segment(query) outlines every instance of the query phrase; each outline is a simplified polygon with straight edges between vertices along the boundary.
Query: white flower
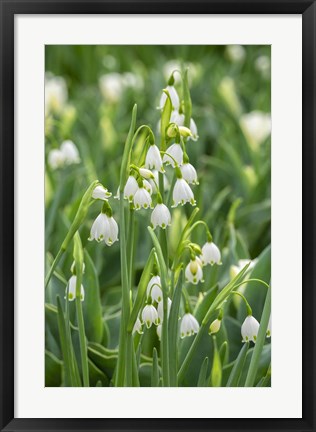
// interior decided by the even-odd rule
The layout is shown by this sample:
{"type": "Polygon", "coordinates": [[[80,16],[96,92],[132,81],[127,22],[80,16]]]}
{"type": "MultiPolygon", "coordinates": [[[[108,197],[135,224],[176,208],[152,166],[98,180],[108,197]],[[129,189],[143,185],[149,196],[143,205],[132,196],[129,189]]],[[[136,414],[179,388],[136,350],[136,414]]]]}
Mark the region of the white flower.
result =
{"type": "Polygon", "coordinates": [[[186,267],[185,272],[185,274],[186,280],[190,282],[195,285],[199,283],[200,281],[203,282],[203,273],[202,266],[200,260],[196,258],[196,259],[190,261],[186,267]]]}
{"type": "Polygon", "coordinates": [[[62,153],[63,153],[65,159],[65,163],[69,165],[74,164],[80,163],[80,159],[78,150],[75,144],[70,140],[67,140],[62,143],[60,148],[62,153]]]}
{"type": "Polygon", "coordinates": [[[64,154],[58,149],[51,149],[48,155],[48,163],[53,170],[57,169],[63,166],[65,162],[64,154]]]}
{"type": "MultiPolygon", "coordinates": [[[[68,282],[68,300],[71,301],[75,300],[76,296],[76,287],[77,277],[76,275],[72,275],[68,282]]],[[[80,290],[80,297],[81,301],[84,301],[84,295],[85,297],[84,289],[83,285],[81,285],[80,290]]],[[[66,289],[66,295],[67,293],[67,287],[66,289]]]]}
{"type": "Polygon", "coordinates": [[[183,316],[180,327],[180,332],[181,338],[184,338],[185,336],[189,336],[193,335],[199,331],[199,324],[195,317],[191,314],[187,313],[183,316]]]}
{"type": "Polygon", "coordinates": [[[185,118],[184,114],[180,114],[179,111],[175,110],[173,111],[172,112],[170,118],[170,123],[174,123],[178,125],[179,126],[184,126],[184,122],[185,118]]]}
{"type": "MultiPolygon", "coordinates": [[[[172,73],[176,70],[181,70],[182,66],[180,62],[178,60],[174,59],[173,59],[171,60],[170,60],[164,64],[163,69],[164,78],[165,78],[167,82],[170,78],[172,73]]],[[[181,81],[181,79],[178,73],[174,73],[173,76],[175,83],[180,83],[181,81]]]]}
{"type": "Polygon", "coordinates": [[[226,49],[227,54],[230,60],[235,63],[241,62],[245,59],[246,53],[246,52],[243,46],[241,45],[228,45],[226,49]]]}
{"type": "Polygon", "coordinates": [[[92,225],[89,240],[91,241],[95,239],[98,243],[103,240],[110,247],[114,242],[118,241],[118,226],[114,218],[109,216],[104,213],[100,213],[92,225]]]}
{"type": "Polygon", "coordinates": [[[214,320],[211,324],[209,328],[209,332],[208,332],[210,335],[215,334],[220,330],[221,324],[221,320],[217,318],[217,319],[214,320]]]}
{"type": "MultiPolygon", "coordinates": [[[[166,191],[170,189],[170,185],[168,179],[166,175],[163,176],[164,190],[166,191]]],[[[159,172],[156,170],[151,171],[153,172],[154,177],[157,184],[159,184],[159,172]]],[[[149,182],[151,184],[152,188],[152,193],[154,193],[154,195],[157,191],[157,189],[154,181],[150,179],[149,182]]]]}
{"type": "Polygon", "coordinates": [[[152,186],[150,182],[146,180],[143,180],[143,186],[146,191],[151,195],[152,193],[152,186]]]}
{"type": "Polygon", "coordinates": [[[161,324],[157,326],[156,332],[159,340],[161,340],[162,329],[162,325],[161,324]]]}
{"type": "Polygon", "coordinates": [[[140,90],[143,88],[144,84],[142,77],[131,72],[127,72],[122,75],[122,81],[125,87],[128,88],[132,88],[135,90],[140,90]]]}
{"type": "Polygon", "coordinates": [[[190,140],[197,141],[199,137],[197,127],[195,122],[192,117],[190,120],[190,129],[192,134],[193,135],[188,138],[190,140]]]}
{"type": "MultiPolygon", "coordinates": [[[[167,86],[166,89],[169,93],[169,94],[173,108],[174,109],[178,110],[180,105],[180,102],[178,94],[174,86],[167,86]]],[[[162,109],[163,109],[165,105],[167,99],[167,95],[163,92],[160,99],[159,107],[157,108],[162,109]]]]}
{"type": "Polygon", "coordinates": [[[58,112],[62,110],[66,103],[68,98],[66,82],[65,82],[64,78],[56,76],[56,77],[46,74],[45,79],[45,114],[49,114],[52,111],[58,112]]]}
{"type": "Polygon", "coordinates": [[[270,72],[271,64],[270,59],[268,56],[262,55],[257,58],[255,62],[255,68],[261,73],[264,78],[269,78],[270,76],[270,72]]]}
{"type": "Polygon", "coordinates": [[[170,164],[174,167],[175,167],[175,161],[176,161],[178,165],[182,165],[183,161],[183,151],[180,144],[176,143],[173,143],[166,151],[166,153],[163,158],[163,163],[170,164]],[[172,157],[168,156],[171,155],[172,157]]]}
{"type": "Polygon", "coordinates": [[[110,73],[100,77],[99,82],[99,86],[102,94],[105,99],[109,102],[114,103],[119,101],[122,95],[123,91],[124,83],[121,74],[117,73],[110,73]]]}
{"type": "MultiPolygon", "coordinates": [[[[124,189],[124,198],[129,200],[129,202],[132,202],[135,194],[138,191],[139,187],[135,177],[131,176],[129,176],[125,186],[124,189]]],[[[118,197],[119,195],[119,190],[118,192],[118,197]]]]}
{"type": "Polygon", "coordinates": [[[243,323],[241,327],[242,342],[247,342],[251,341],[256,342],[257,337],[259,329],[259,323],[252,315],[248,315],[243,323]]]}
{"type": "Polygon", "coordinates": [[[157,311],[153,305],[151,304],[145,306],[142,312],[142,319],[144,323],[145,323],[147,328],[150,328],[152,324],[153,323],[157,325],[158,325],[158,315],[157,311]]]}
{"type": "Polygon", "coordinates": [[[144,333],[142,331],[142,324],[139,318],[138,317],[134,325],[132,333],[138,332],[140,334],[144,333]]]}
{"type": "Polygon", "coordinates": [[[176,180],[176,182],[173,191],[173,203],[172,207],[176,207],[179,204],[183,205],[187,202],[190,202],[193,206],[196,204],[193,193],[190,187],[186,181],[182,178],[176,180]]]}
{"type": "Polygon", "coordinates": [[[258,146],[270,135],[271,131],[271,117],[270,113],[266,113],[259,111],[253,111],[247,114],[243,114],[240,118],[240,124],[243,132],[246,138],[251,145],[258,146]]]}
{"type": "MultiPolygon", "coordinates": [[[[240,259],[237,265],[231,265],[230,270],[230,278],[232,279],[237,276],[238,273],[249,263],[250,263],[246,273],[247,273],[254,268],[255,264],[257,263],[257,259],[252,260],[248,259],[240,259]]],[[[246,285],[243,286],[246,287],[246,285]]]]}
{"type": "Polygon", "coordinates": [[[99,185],[95,187],[92,194],[92,198],[96,199],[107,200],[112,194],[105,188],[101,185],[99,185]]]}
{"type": "Polygon", "coordinates": [[[154,209],[151,215],[151,222],[153,226],[154,230],[157,226],[159,226],[164,229],[171,224],[171,216],[170,212],[168,208],[165,204],[161,203],[158,203],[154,209]]]}
{"type": "Polygon", "coordinates": [[[149,146],[146,156],[145,163],[146,168],[150,169],[154,169],[160,171],[160,172],[164,172],[162,160],[159,149],[155,144],[149,146]]]}
{"type": "Polygon", "coordinates": [[[142,208],[142,207],[146,209],[150,207],[151,207],[152,201],[150,194],[144,187],[139,187],[134,196],[134,205],[137,211],[138,210],[142,208]]]}
{"type": "Polygon", "coordinates": [[[270,316],[267,329],[266,335],[268,338],[271,337],[271,314],[270,316]]]}
{"type": "Polygon", "coordinates": [[[156,275],[154,276],[152,276],[152,277],[148,283],[146,293],[147,291],[147,297],[151,297],[153,301],[160,302],[162,301],[162,297],[161,282],[160,276],[156,275]]]}
{"type": "Polygon", "coordinates": [[[197,173],[193,165],[189,163],[184,163],[181,167],[180,165],[181,172],[184,180],[185,180],[190,184],[198,184],[197,173]]]}
{"type": "MultiPolygon", "coordinates": [[[[159,322],[162,322],[163,320],[163,301],[161,301],[158,305],[157,309],[159,320],[159,322]]],[[[168,297],[167,306],[167,316],[169,317],[171,307],[172,303],[171,299],[169,298],[168,297]]]]}
{"type": "Polygon", "coordinates": [[[139,172],[142,177],[146,179],[152,179],[154,177],[152,172],[149,169],[145,168],[139,168],[139,172]]]}
{"type": "Polygon", "coordinates": [[[214,265],[212,264],[216,264],[220,265],[221,263],[221,254],[219,248],[212,242],[206,242],[202,248],[202,254],[201,258],[203,263],[203,265],[209,264],[214,265]]]}

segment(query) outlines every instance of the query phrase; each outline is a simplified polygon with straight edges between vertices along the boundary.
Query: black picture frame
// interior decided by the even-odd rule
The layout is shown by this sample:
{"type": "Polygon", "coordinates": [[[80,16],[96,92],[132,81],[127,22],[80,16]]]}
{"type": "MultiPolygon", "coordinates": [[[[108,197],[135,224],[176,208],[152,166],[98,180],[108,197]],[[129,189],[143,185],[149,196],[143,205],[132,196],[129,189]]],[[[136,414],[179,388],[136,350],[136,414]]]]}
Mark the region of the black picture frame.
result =
{"type": "Polygon", "coordinates": [[[46,431],[143,430],[167,431],[178,430],[230,431],[241,430],[260,431],[264,430],[279,431],[284,430],[315,431],[315,415],[316,411],[315,396],[315,363],[316,337],[314,312],[316,308],[314,263],[315,259],[315,235],[313,226],[315,207],[315,158],[316,82],[316,1],[296,0],[292,1],[284,0],[245,0],[241,1],[227,0],[185,0],[180,2],[176,0],[161,1],[153,0],[142,1],[124,0],[113,1],[99,0],[54,0],[20,1],[0,0],[1,63],[0,74],[1,116],[0,132],[1,136],[0,155],[0,218],[1,222],[0,245],[0,321],[1,325],[0,348],[1,379],[0,394],[0,425],[2,431],[46,431]],[[303,126],[303,226],[302,238],[303,246],[303,356],[302,394],[303,414],[302,419],[258,419],[179,419],[58,419],[40,418],[26,419],[14,417],[14,280],[15,273],[14,262],[14,94],[14,18],[16,14],[123,14],[302,14],[303,25],[302,41],[303,63],[303,110],[302,114],[303,126]]]}

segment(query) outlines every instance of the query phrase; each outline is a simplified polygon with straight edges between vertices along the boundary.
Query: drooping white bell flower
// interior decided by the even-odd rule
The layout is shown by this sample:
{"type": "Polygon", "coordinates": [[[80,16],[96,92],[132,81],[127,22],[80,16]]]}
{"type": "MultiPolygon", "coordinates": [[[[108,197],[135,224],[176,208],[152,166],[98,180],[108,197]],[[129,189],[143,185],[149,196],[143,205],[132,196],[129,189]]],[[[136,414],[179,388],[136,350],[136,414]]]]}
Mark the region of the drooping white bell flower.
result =
{"type": "Polygon", "coordinates": [[[180,167],[182,174],[184,180],[185,180],[190,184],[198,184],[197,173],[193,165],[189,163],[185,163],[180,167]]]}
{"type": "Polygon", "coordinates": [[[162,329],[162,325],[160,323],[157,327],[156,331],[159,341],[161,340],[162,329]]]}
{"type": "MultiPolygon", "coordinates": [[[[159,322],[162,322],[163,320],[163,301],[161,301],[158,305],[157,309],[159,320],[159,322]]],[[[167,306],[167,316],[169,317],[171,307],[172,303],[171,299],[169,298],[168,297],[167,306]]]]}
{"type": "Polygon", "coordinates": [[[187,202],[189,202],[192,206],[196,206],[196,202],[194,198],[194,195],[190,187],[186,181],[182,178],[177,178],[173,191],[173,203],[172,207],[175,207],[179,205],[179,204],[183,205],[187,202]]]}
{"type": "MultiPolygon", "coordinates": [[[[178,110],[180,105],[180,102],[178,94],[174,86],[168,85],[166,88],[169,94],[173,108],[173,109],[178,110]]],[[[167,99],[167,95],[163,92],[161,96],[159,105],[159,109],[163,109],[165,105],[167,99]]]]}
{"type": "MultiPolygon", "coordinates": [[[[254,267],[257,262],[257,259],[252,260],[248,259],[240,259],[237,265],[231,265],[230,268],[230,278],[232,279],[237,276],[238,273],[244,268],[246,264],[250,263],[250,264],[247,270],[246,274],[250,272],[254,267]]],[[[246,287],[246,285],[243,286],[238,288],[239,292],[240,290],[240,288],[246,287]]],[[[242,301],[241,298],[240,301],[242,301]]]]}
{"type": "Polygon", "coordinates": [[[146,293],[147,293],[147,297],[151,297],[153,301],[155,301],[158,303],[162,301],[162,300],[161,280],[159,275],[154,275],[150,280],[148,283],[146,293]]]}
{"type": "Polygon", "coordinates": [[[101,93],[105,100],[111,103],[115,103],[119,101],[122,95],[124,86],[123,78],[121,74],[113,72],[114,73],[109,73],[104,75],[100,77],[99,81],[99,85],[101,93]]]}
{"type": "Polygon", "coordinates": [[[268,338],[271,337],[271,314],[270,316],[267,329],[266,335],[268,338]]]}
{"type": "Polygon", "coordinates": [[[197,285],[200,281],[203,282],[203,272],[201,262],[196,257],[194,260],[190,260],[190,261],[186,267],[185,272],[185,276],[187,281],[195,285],[197,285]]]}
{"type": "Polygon", "coordinates": [[[255,343],[256,341],[259,329],[259,323],[252,315],[248,315],[243,323],[241,327],[242,342],[247,342],[252,341],[255,343]]]}
{"type": "Polygon", "coordinates": [[[101,185],[99,185],[95,187],[92,194],[92,198],[96,199],[105,200],[112,196],[112,193],[108,192],[108,190],[104,187],[101,185]]]}
{"type": "Polygon", "coordinates": [[[157,310],[155,308],[152,304],[146,304],[142,312],[142,319],[144,323],[145,323],[147,328],[150,328],[153,323],[156,325],[158,325],[158,321],[159,321],[157,310]]]}
{"type": "Polygon", "coordinates": [[[240,125],[245,136],[249,143],[255,147],[261,144],[270,135],[271,131],[271,114],[258,111],[253,111],[249,113],[243,114],[240,118],[240,125]]]}
{"type": "Polygon", "coordinates": [[[64,107],[67,101],[68,97],[67,86],[64,78],[58,76],[54,76],[48,73],[47,73],[45,77],[45,114],[47,115],[51,112],[60,112],[64,107]]]}
{"type": "Polygon", "coordinates": [[[238,63],[244,61],[246,54],[245,48],[241,45],[235,44],[233,45],[228,45],[226,48],[226,52],[230,61],[234,63],[238,63]]]}
{"type": "Polygon", "coordinates": [[[179,126],[184,126],[184,122],[185,118],[184,114],[178,112],[180,111],[175,110],[171,112],[170,123],[174,123],[178,125],[179,126]]]}
{"type": "MultiPolygon", "coordinates": [[[[126,184],[124,188],[124,198],[129,200],[129,202],[133,202],[133,199],[136,192],[138,191],[139,187],[137,181],[134,176],[132,176],[130,175],[127,180],[126,184]]],[[[119,192],[118,195],[119,197],[119,192]]]]}
{"type": "Polygon", "coordinates": [[[212,264],[210,265],[216,264],[220,265],[221,263],[221,254],[219,248],[212,242],[206,242],[202,248],[202,254],[201,258],[203,263],[203,265],[212,264]]]}
{"type": "MultiPolygon", "coordinates": [[[[76,296],[76,287],[77,277],[76,275],[72,275],[68,282],[68,286],[67,285],[66,292],[66,296],[67,294],[67,288],[68,288],[68,300],[71,301],[75,300],[76,296]]],[[[80,292],[80,300],[83,301],[85,296],[84,289],[83,285],[81,283],[80,292]]]]}
{"type": "Polygon", "coordinates": [[[192,117],[190,120],[190,129],[192,134],[193,135],[188,137],[189,140],[197,141],[199,137],[197,127],[195,122],[192,117]]]}
{"type": "Polygon", "coordinates": [[[143,181],[143,186],[146,191],[151,195],[153,190],[152,191],[152,186],[150,182],[145,179],[143,181]]]}
{"type": "Polygon", "coordinates": [[[182,165],[183,161],[183,151],[181,145],[178,143],[173,143],[166,151],[167,154],[164,154],[163,159],[163,163],[169,164],[173,167],[175,167],[175,161],[179,166],[182,165]]]}
{"type": "Polygon", "coordinates": [[[80,158],[78,150],[75,144],[70,140],[65,140],[61,145],[60,149],[64,156],[65,162],[66,165],[76,164],[80,162],[80,158]]]}
{"type": "Polygon", "coordinates": [[[158,203],[154,209],[151,215],[151,222],[152,224],[154,229],[158,226],[159,226],[164,229],[168,226],[172,225],[171,224],[171,216],[170,212],[168,208],[165,204],[161,203],[158,203]]]}
{"type": "Polygon", "coordinates": [[[261,74],[263,78],[267,79],[270,77],[271,71],[271,64],[270,59],[268,56],[262,55],[258,57],[255,62],[255,69],[259,71],[261,74]]]}
{"type": "Polygon", "coordinates": [[[155,177],[154,176],[151,170],[150,170],[146,168],[139,168],[139,173],[143,178],[149,180],[147,179],[151,179],[155,177]]]}
{"type": "Polygon", "coordinates": [[[136,210],[140,210],[142,208],[146,209],[151,207],[152,203],[152,200],[150,194],[145,188],[146,187],[139,187],[134,196],[134,205],[136,210]]]}
{"type": "Polygon", "coordinates": [[[142,324],[139,318],[138,317],[134,325],[132,333],[138,332],[139,334],[143,334],[142,329],[142,324]]]}
{"type": "Polygon", "coordinates": [[[149,146],[146,156],[145,163],[146,168],[150,169],[154,169],[161,172],[165,172],[164,171],[162,160],[159,149],[155,144],[153,144],[149,146]]]}
{"type": "Polygon", "coordinates": [[[118,241],[118,227],[117,223],[113,217],[108,215],[104,213],[100,213],[92,225],[89,239],[90,241],[95,240],[98,242],[104,241],[110,247],[114,242],[118,241]]]}
{"type": "Polygon", "coordinates": [[[53,170],[60,168],[64,165],[65,161],[65,159],[64,155],[61,151],[60,149],[51,149],[48,155],[48,163],[53,170]]]}
{"type": "MultiPolygon", "coordinates": [[[[166,191],[170,189],[170,184],[166,175],[164,175],[163,178],[164,190],[166,191]]],[[[152,187],[152,192],[153,194],[157,193],[157,190],[155,182],[151,179],[149,181],[152,187]]],[[[156,183],[159,184],[159,173],[157,170],[153,170],[152,172],[154,176],[156,183]]]]}
{"type": "Polygon", "coordinates": [[[194,316],[190,313],[186,313],[183,317],[181,321],[180,330],[180,334],[181,338],[188,336],[194,335],[194,334],[198,333],[200,327],[198,322],[194,316]]]}

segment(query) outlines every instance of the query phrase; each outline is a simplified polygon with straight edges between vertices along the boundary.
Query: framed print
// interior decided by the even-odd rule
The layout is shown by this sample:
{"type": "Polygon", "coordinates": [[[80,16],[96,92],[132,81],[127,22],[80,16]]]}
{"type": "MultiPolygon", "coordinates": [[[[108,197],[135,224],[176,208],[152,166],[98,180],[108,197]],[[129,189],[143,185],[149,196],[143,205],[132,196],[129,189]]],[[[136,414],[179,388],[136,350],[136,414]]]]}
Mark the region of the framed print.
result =
{"type": "Polygon", "coordinates": [[[1,430],[236,430],[314,430],[314,355],[315,349],[313,260],[314,256],[313,211],[314,202],[315,2],[168,2],[80,2],[15,2],[1,1],[1,172],[1,299],[1,430]]]}

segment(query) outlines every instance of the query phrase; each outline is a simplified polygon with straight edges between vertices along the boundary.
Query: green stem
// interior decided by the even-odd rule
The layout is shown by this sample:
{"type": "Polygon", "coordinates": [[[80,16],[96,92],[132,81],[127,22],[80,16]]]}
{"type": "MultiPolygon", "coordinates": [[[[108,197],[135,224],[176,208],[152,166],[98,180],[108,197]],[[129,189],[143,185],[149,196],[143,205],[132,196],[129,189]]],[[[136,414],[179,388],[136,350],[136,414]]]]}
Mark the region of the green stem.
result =
{"type": "Polygon", "coordinates": [[[45,278],[45,289],[46,289],[51,278],[62,256],[66,249],[60,248],[49,270],[45,278]]]}
{"type": "Polygon", "coordinates": [[[256,342],[251,359],[247,376],[245,383],[245,387],[253,387],[259,366],[259,362],[262,351],[264,344],[271,311],[271,286],[269,286],[267,293],[263,311],[261,317],[259,330],[256,342]]]}
{"type": "MultiPolygon", "coordinates": [[[[165,261],[168,267],[169,258],[168,255],[168,247],[167,234],[167,230],[163,229],[161,229],[160,232],[160,242],[163,255],[165,259],[165,261]]],[[[159,190],[163,200],[164,202],[164,182],[163,173],[160,173],[159,171],[159,190]]]]}
{"type": "Polygon", "coordinates": [[[127,347],[126,353],[127,352],[126,358],[127,356],[126,367],[126,386],[128,387],[132,387],[133,385],[133,338],[131,333],[127,333],[126,343],[127,347]]]}
{"type": "MultiPolygon", "coordinates": [[[[179,277],[175,292],[172,299],[172,303],[170,311],[169,320],[169,364],[170,382],[170,386],[177,387],[178,383],[177,377],[178,359],[177,345],[178,335],[178,322],[179,312],[181,300],[182,287],[184,284],[184,273],[182,268],[182,278],[179,277]]],[[[172,271],[171,276],[171,292],[173,292],[174,288],[175,273],[176,272],[172,271]]]]}
{"type": "MultiPolygon", "coordinates": [[[[84,321],[80,296],[76,295],[76,308],[78,324],[80,345],[81,359],[83,378],[83,386],[85,387],[89,387],[89,371],[88,366],[87,349],[85,333],[84,321]]],[[[80,278],[77,278],[77,282],[78,280],[80,278]]],[[[79,287],[79,291],[80,293],[80,289],[79,287]]]]}
{"type": "Polygon", "coordinates": [[[127,331],[127,324],[129,319],[130,309],[130,300],[129,302],[130,295],[127,264],[126,243],[125,213],[124,204],[124,195],[122,189],[120,192],[120,240],[121,244],[120,248],[121,266],[121,274],[122,296],[122,320],[120,328],[120,332],[119,347],[117,368],[116,379],[116,386],[124,386],[124,378],[125,374],[124,370],[124,366],[129,359],[127,359],[127,349],[126,343],[127,331]]]}

